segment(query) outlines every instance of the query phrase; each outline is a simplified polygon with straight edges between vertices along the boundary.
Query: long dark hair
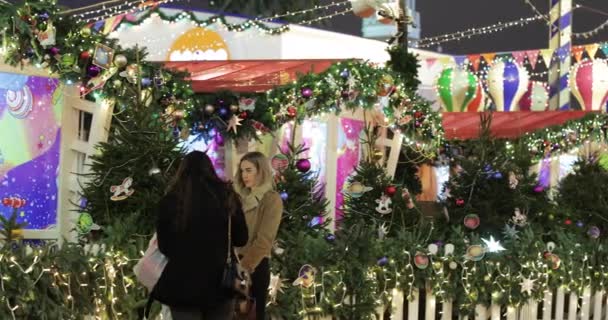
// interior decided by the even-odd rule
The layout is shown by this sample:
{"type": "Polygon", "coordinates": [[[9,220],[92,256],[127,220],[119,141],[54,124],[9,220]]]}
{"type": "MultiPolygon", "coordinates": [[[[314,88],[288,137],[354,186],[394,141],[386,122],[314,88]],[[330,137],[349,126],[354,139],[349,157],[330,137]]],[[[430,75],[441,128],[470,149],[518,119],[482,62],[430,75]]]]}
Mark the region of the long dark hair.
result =
{"type": "Polygon", "coordinates": [[[210,198],[209,203],[215,203],[218,207],[218,212],[223,212],[222,208],[226,209],[225,214],[234,214],[240,205],[240,200],[230,184],[226,183],[217,175],[210,159],[205,153],[198,151],[193,151],[184,157],[174,177],[167,190],[167,194],[171,194],[176,200],[176,227],[183,230],[194,214],[192,208],[193,198],[205,199],[205,195],[210,198]],[[203,194],[193,194],[195,190],[202,190],[203,194]]]}

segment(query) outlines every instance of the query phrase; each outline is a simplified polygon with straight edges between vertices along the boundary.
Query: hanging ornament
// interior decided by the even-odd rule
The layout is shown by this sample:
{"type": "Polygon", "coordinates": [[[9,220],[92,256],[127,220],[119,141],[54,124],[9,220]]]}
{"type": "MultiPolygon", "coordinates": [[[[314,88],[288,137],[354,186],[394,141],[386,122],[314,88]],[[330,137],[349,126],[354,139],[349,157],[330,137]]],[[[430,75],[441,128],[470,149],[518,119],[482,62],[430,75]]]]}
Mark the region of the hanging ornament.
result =
{"type": "Polygon", "coordinates": [[[283,201],[286,201],[287,200],[289,196],[287,192],[282,192],[281,191],[280,196],[283,201]]]}
{"type": "Polygon", "coordinates": [[[550,264],[552,269],[555,270],[556,270],[560,267],[561,261],[561,259],[555,254],[550,251],[548,251],[543,254],[544,259],[550,264]]]}
{"type": "Polygon", "coordinates": [[[161,173],[161,170],[155,165],[153,165],[153,167],[149,169],[148,174],[149,176],[153,176],[161,173]]]}
{"type": "Polygon", "coordinates": [[[255,109],[256,99],[252,98],[241,97],[240,99],[239,97],[239,102],[238,109],[241,111],[245,111],[254,112],[255,109]]]}
{"type": "Polygon", "coordinates": [[[469,229],[473,230],[477,228],[480,224],[480,219],[478,215],[474,214],[469,214],[464,217],[464,225],[469,229]]]}
{"type": "Polygon", "coordinates": [[[383,193],[380,198],[375,200],[378,205],[375,209],[379,214],[385,215],[391,213],[392,211],[391,204],[392,206],[392,200],[388,196],[383,193]]]}
{"type": "Polygon", "coordinates": [[[462,199],[460,198],[455,200],[456,205],[460,207],[464,205],[465,203],[466,202],[462,199]]]}
{"type": "Polygon", "coordinates": [[[300,269],[298,273],[298,278],[294,281],[293,285],[296,286],[301,286],[305,288],[309,288],[313,286],[315,281],[315,277],[316,271],[313,267],[307,264],[304,264],[300,269]]]}
{"type": "Polygon", "coordinates": [[[385,256],[377,260],[377,265],[381,267],[382,267],[388,264],[388,258],[385,256]]]}
{"type": "Polygon", "coordinates": [[[99,225],[95,224],[92,217],[89,213],[85,212],[81,212],[76,223],[75,230],[80,234],[88,234],[90,231],[95,230],[99,230],[101,229],[99,225]]]}
{"type": "Polygon", "coordinates": [[[383,240],[386,236],[388,233],[388,228],[386,224],[386,223],[383,222],[378,228],[378,238],[379,240],[383,240]]]}
{"type": "Polygon", "coordinates": [[[127,199],[130,196],[134,193],[134,190],[130,189],[133,183],[133,179],[130,177],[126,177],[123,181],[121,185],[115,185],[111,186],[110,191],[114,195],[109,198],[113,201],[119,201],[127,199]]]}
{"type": "Polygon", "coordinates": [[[439,250],[439,246],[437,244],[433,243],[428,245],[428,250],[430,255],[435,255],[437,254],[439,250]]]}
{"type": "Polygon", "coordinates": [[[239,107],[235,105],[231,105],[230,107],[230,111],[233,113],[237,113],[239,111],[239,107]]]}
{"type": "Polygon", "coordinates": [[[60,53],[60,49],[56,47],[51,47],[49,50],[50,55],[54,56],[54,57],[58,55],[60,53]]]}
{"type": "Polygon", "coordinates": [[[115,63],[116,67],[121,68],[125,67],[127,65],[128,61],[126,56],[122,54],[117,54],[114,58],[114,65],[115,63]]]}
{"type": "Polygon", "coordinates": [[[270,282],[269,286],[268,293],[271,303],[276,303],[276,300],[279,292],[284,293],[283,289],[285,286],[282,279],[280,278],[280,274],[276,274],[271,273],[270,282]]]}
{"type": "Polygon", "coordinates": [[[601,233],[600,229],[596,226],[591,226],[588,231],[587,234],[593,239],[597,239],[600,237],[601,233]]]}
{"type": "Polygon", "coordinates": [[[140,69],[139,71],[139,66],[135,64],[130,64],[132,65],[127,66],[125,70],[119,73],[119,76],[126,78],[131,84],[135,84],[139,75],[140,69]]]}
{"type": "Polygon", "coordinates": [[[148,87],[152,84],[152,80],[150,78],[144,77],[145,78],[141,78],[141,85],[144,87],[148,87]]]}
{"type": "Polygon", "coordinates": [[[521,212],[522,211],[518,208],[515,208],[514,211],[514,215],[510,220],[513,224],[518,226],[521,227],[525,226],[527,223],[527,215],[521,212]]]}
{"type": "Polygon", "coordinates": [[[348,79],[350,75],[350,74],[349,70],[345,68],[346,69],[343,69],[340,73],[340,77],[342,77],[344,79],[348,79]]]}
{"type": "Polygon", "coordinates": [[[95,47],[94,52],[92,63],[97,66],[104,69],[109,69],[112,64],[114,56],[114,49],[102,44],[97,43],[95,47]]]}
{"type": "Polygon", "coordinates": [[[397,192],[397,188],[394,186],[387,186],[384,191],[385,191],[385,195],[386,194],[390,197],[395,196],[393,195],[397,192]]]}
{"type": "Polygon", "coordinates": [[[372,190],[373,188],[371,187],[367,187],[360,182],[356,182],[356,181],[349,184],[345,184],[344,187],[345,187],[342,193],[348,195],[353,198],[358,198],[362,196],[365,193],[372,190]]]}
{"type": "Polygon", "coordinates": [[[308,172],[311,168],[311,162],[307,159],[299,159],[296,163],[296,167],[300,172],[304,173],[308,172]]]}
{"type": "Polygon", "coordinates": [[[445,256],[449,256],[454,254],[455,246],[453,244],[449,243],[446,243],[444,247],[444,254],[445,256]]]}
{"type": "MultiPolygon", "coordinates": [[[[235,133],[233,134],[237,134],[238,126],[239,128],[242,124],[240,123],[244,120],[237,116],[233,115],[228,122],[228,127],[226,127],[226,131],[228,131],[233,130],[231,131],[235,133]]],[[[223,108],[221,109],[220,110],[220,115],[222,110],[227,110],[223,108]]]]}
{"type": "Polygon", "coordinates": [[[529,77],[527,71],[522,67],[513,61],[500,61],[493,64],[490,68],[487,78],[489,92],[496,106],[496,111],[517,111],[519,107],[518,103],[520,99],[524,94],[528,87],[528,83],[529,77]]]}
{"type": "Polygon", "coordinates": [[[286,110],[287,110],[287,115],[292,118],[296,117],[297,113],[297,109],[293,106],[288,106],[286,110]]]}
{"type": "Polygon", "coordinates": [[[465,258],[472,261],[478,261],[482,260],[485,254],[485,252],[484,248],[480,245],[472,245],[468,247],[466,251],[465,258]]]}
{"type": "Polygon", "coordinates": [[[312,97],[313,93],[313,90],[311,88],[305,87],[301,89],[301,93],[302,97],[307,99],[312,97]]]}
{"type": "Polygon", "coordinates": [[[524,292],[528,294],[529,295],[531,295],[534,288],[534,284],[536,280],[533,280],[529,278],[523,278],[521,283],[520,284],[521,288],[521,292],[524,293],[524,292]]]}
{"type": "Polygon", "coordinates": [[[205,109],[204,109],[207,114],[211,114],[215,112],[215,107],[212,105],[209,104],[205,106],[205,109]]]}
{"type": "Polygon", "coordinates": [[[92,33],[92,30],[88,27],[83,27],[80,31],[80,35],[84,37],[84,38],[88,38],[92,33]]]}
{"type": "Polygon", "coordinates": [[[513,226],[509,224],[505,224],[505,226],[503,230],[503,234],[508,238],[516,240],[519,239],[519,234],[518,236],[519,231],[513,226]]]}
{"type": "Polygon", "coordinates": [[[414,263],[416,266],[418,268],[423,270],[427,268],[429,264],[429,259],[427,255],[421,252],[416,252],[415,256],[414,257],[414,263]]]}
{"type": "Polygon", "coordinates": [[[88,51],[84,51],[80,53],[79,58],[82,60],[88,60],[91,56],[90,52],[88,51]]]}
{"type": "Polygon", "coordinates": [[[402,197],[406,204],[406,206],[408,209],[412,209],[414,208],[414,204],[411,196],[408,189],[406,188],[404,188],[402,192],[402,197]]]}
{"type": "Polygon", "coordinates": [[[287,156],[281,153],[274,155],[271,160],[271,165],[274,170],[280,172],[284,170],[288,167],[289,163],[289,160],[287,156]]]}
{"type": "Polygon", "coordinates": [[[519,182],[514,172],[509,172],[509,188],[511,189],[515,189],[517,186],[519,182]]]}
{"type": "Polygon", "coordinates": [[[45,47],[52,46],[56,44],[56,30],[51,21],[48,22],[48,23],[45,31],[42,31],[37,34],[37,38],[41,46],[45,47]]]}

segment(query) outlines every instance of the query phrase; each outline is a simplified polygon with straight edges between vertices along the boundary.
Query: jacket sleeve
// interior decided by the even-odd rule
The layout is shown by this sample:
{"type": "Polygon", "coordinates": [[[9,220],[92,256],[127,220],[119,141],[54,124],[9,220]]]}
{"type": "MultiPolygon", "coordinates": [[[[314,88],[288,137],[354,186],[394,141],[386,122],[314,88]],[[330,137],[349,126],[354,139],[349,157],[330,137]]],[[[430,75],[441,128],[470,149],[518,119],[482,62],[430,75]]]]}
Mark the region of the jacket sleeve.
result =
{"type": "Polygon", "coordinates": [[[237,247],[241,247],[246,245],[248,240],[248,230],[246,222],[242,208],[239,207],[234,215],[231,216],[231,227],[232,241],[232,245],[237,247]]]}
{"type": "Polygon", "coordinates": [[[245,253],[243,258],[241,261],[241,265],[248,270],[253,271],[265,256],[270,252],[278,230],[283,210],[283,206],[282,201],[278,193],[274,192],[269,192],[264,196],[259,213],[262,215],[259,228],[257,234],[254,235],[252,242],[245,253]]]}
{"type": "Polygon", "coordinates": [[[170,212],[168,203],[169,199],[166,197],[164,197],[157,206],[157,216],[156,231],[157,235],[158,247],[161,253],[163,253],[166,257],[170,258],[175,251],[174,249],[176,234],[174,230],[173,225],[175,216],[170,212]]]}

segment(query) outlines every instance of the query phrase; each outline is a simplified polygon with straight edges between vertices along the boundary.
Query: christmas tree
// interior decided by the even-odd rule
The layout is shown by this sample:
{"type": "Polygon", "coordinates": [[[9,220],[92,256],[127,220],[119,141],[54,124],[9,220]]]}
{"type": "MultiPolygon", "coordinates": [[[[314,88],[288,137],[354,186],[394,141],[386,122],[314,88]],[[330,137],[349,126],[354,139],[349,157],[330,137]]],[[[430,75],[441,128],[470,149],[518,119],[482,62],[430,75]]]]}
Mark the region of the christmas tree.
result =
{"type": "Polygon", "coordinates": [[[124,75],[124,80],[115,80],[105,91],[108,95],[106,103],[115,105],[112,120],[112,128],[107,142],[101,143],[97,146],[99,153],[90,158],[90,171],[87,175],[82,196],[87,200],[83,210],[89,213],[98,224],[109,227],[114,224],[121,225],[119,229],[124,229],[125,223],[130,221],[127,234],[141,233],[149,234],[153,228],[155,219],[154,206],[164,193],[168,183],[178,165],[183,153],[179,146],[179,137],[181,133],[184,109],[189,108],[187,97],[192,94],[190,87],[183,82],[182,75],[163,70],[157,66],[142,62],[146,53],[136,48],[121,53],[126,61],[118,72],[124,75]]]}
{"type": "Polygon", "coordinates": [[[419,181],[414,177],[402,185],[395,184],[392,179],[374,157],[375,153],[374,147],[378,129],[367,126],[365,130],[366,137],[363,142],[367,147],[367,156],[344,187],[345,200],[343,209],[344,217],[341,221],[340,230],[336,232],[336,243],[332,252],[332,259],[335,263],[334,268],[340,271],[344,300],[339,306],[334,308],[334,313],[344,319],[374,319],[378,306],[389,301],[388,293],[384,288],[396,286],[400,281],[397,276],[391,274],[387,269],[401,268],[412,261],[408,251],[416,252],[416,246],[406,239],[417,238],[417,235],[429,230],[425,221],[413,201],[414,194],[410,193],[405,185],[418,185],[419,181]]]}
{"type": "Polygon", "coordinates": [[[608,170],[602,165],[598,154],[594,154],[588,157],[581,157],[574,165],[574,172],[565,177],[560,183],[556,200],[560,209],[557,223],[567,226],[575,226],[587,230],[589,236],[594,239],[599,238],[601,234],[605,233],[608,229],[608,170]]]}
{"type": "Polygon", "coordinates": [[[551,210],[545,188],[537,182],[537,175],[529,173],[529,169],[532,165],[531,158],[527,156],[519,146],[514,146],[507,141],[496,139],[491,136],[490,127],[492,118],[491,114],[481,114],[480,135],[478,139],[468,141],[460,147],[452,146],[451,150],[459,150],[457,153],[453,152],[453,160],[451,164],[451,175],[445,187],[447,196],[444,202],[445,209],[443,222],[452,225],[462,225],[471,232],[477,232],[484,236],[492,235],[497,236],[503,231],[508,232],[516,227],[521,227],[532,221],[540,221],[548,217],[547,213],[551,210]]]}
{"type": "Polygon", "coordinates": [[[274,257],[272,263],[272,278],[270,292],[270,311],[284,319],[300,319],[305,316],[318,315],[322,314],[317,288],[320,284],[314,281],[314,275],[328,262],[327,255],[329,248],[328,240],[331,236],[326,228],[331,221],[325,216],[328,203],[324,196],[324,186],[319,183],[318,174],[311,170],[311,162],[303,156],[308,150],[302,145],[295,146],[289,143],[287,149],[272,157],[272,165],[276,173],[276,187],[280,194],[284,204],[284,212],[277,238],[274,257]]]}

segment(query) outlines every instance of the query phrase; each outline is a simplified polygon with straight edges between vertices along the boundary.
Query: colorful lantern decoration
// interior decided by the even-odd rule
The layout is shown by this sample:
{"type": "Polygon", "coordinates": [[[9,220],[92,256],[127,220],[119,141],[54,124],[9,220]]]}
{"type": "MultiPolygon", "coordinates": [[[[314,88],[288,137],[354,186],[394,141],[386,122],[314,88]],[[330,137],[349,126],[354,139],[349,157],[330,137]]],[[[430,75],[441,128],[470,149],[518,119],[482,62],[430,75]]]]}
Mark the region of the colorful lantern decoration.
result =
{"type": "Polygon", "coordinates": [[[460,68],[451,67],[443,70],[438,78],[436,87],[438,96],[442,104],[445,111],[452,112],[460,112],[468,110],[468,105],[474,100],[475,100],[478,87],[478,81],[476,76],[470,71],[460,68]]]}
{"type": "Polygon", "coordinates": [[[493,100],[496,107],[496,111],[502,111],[509,112],[518,110],[518,103],[528,88],[529,77],[527,71],[522,67],[512,60],[502,61],[497,62],[489,69],[487,78],[489,93],[493,100]]]}
{"type": "Polygon", "coordinates": [[[531,81],[528,85],[528,89],[519,102],[519,107],[521,111],[545,111],[548,109],[549,93],[546,83],[537,81],[531,81]]]}
{"type": "Polygon", "coordinates": [[[467,112],[475,112],[484,111],[486,106],[486,96],[485,91],[481,82],[477,81],[477,88],[475,93],[475,97],[467,104],[466,109],[467,112]]]}
{"type": "Polygon", "coordinates": [[[606,111],[606,101],[608,98],[608,64],[605,60],[599,59],[593,60],[585,60],[575,65],[570,73],[570,85],[572,92],[581,105],[582,109],[586,111],[606,111]]]}

